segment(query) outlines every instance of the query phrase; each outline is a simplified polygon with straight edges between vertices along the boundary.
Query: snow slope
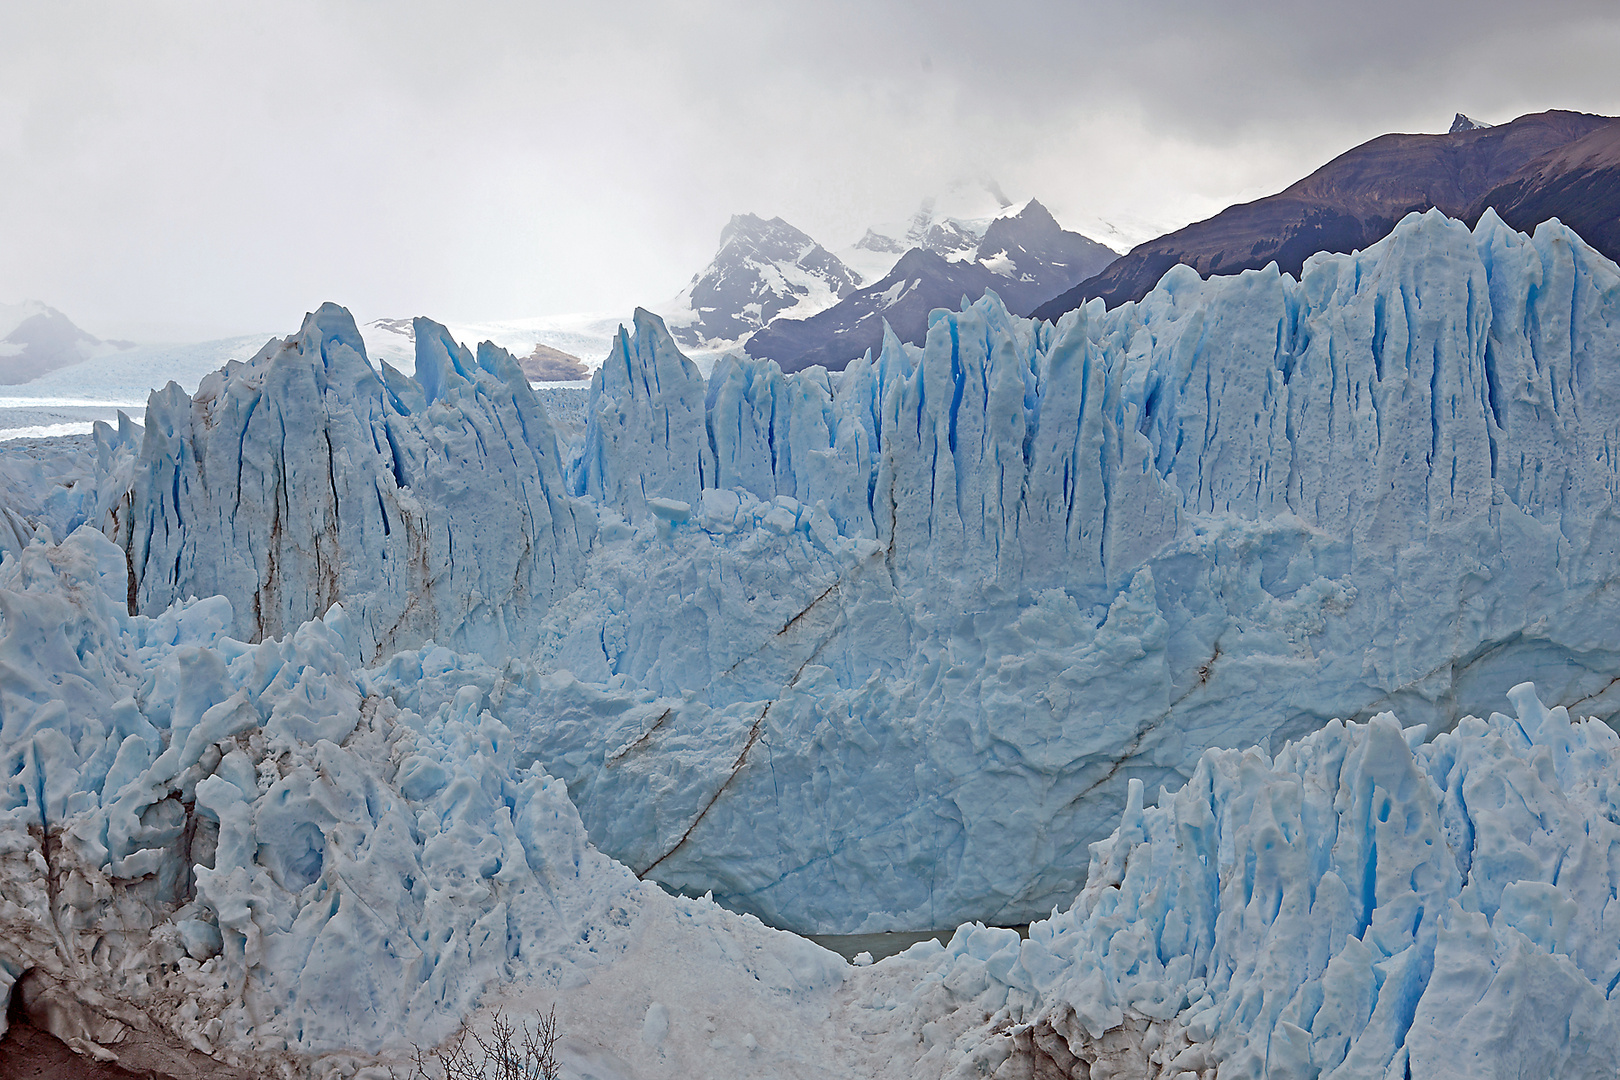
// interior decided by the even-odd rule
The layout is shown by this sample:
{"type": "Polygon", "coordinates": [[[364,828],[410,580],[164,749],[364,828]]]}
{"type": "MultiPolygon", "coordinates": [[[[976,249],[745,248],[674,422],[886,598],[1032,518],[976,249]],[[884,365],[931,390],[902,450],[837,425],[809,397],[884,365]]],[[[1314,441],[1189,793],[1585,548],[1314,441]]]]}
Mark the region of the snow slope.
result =
{"type": "MultiPolygon", "coordinates": [[[[589,366],[597,364],[608,349],[623,319],[622,313],[588,312],[492,322],[453,322],[448,324],[453,337],[462,342],[489,341],[519,357],[527,355],[539,344],[579,357],[589,366]]],[[[416,352],[413,336],[414,320],[409,318],[379,318],[367,321],[360,327],[368,356],[374,363],[385,361],[406,374],[414,372],[416,352]]]]}
{"type": "Polygon", "coordinates": [[[1605,629],[1615,622],[1615,512],[1620,272],[1555,223],[1527,239],[1488,215],[1475,230],[1434,214],[1415,215],[1367,252],[1313,258],[1300,282],[1269,271],[1207,281],[1176,270],[1142,304],[1083,308],[1054,327],[1010,317],[993,297],[934,317],[922,350],[895,341],[839,378],[731,358],[705,380],[650,314],[621,335],[592,385],[581,455],[563,474],[530,396],[491,348],[472,359],[419,325],[419,382],[371,374],[339,309],[322,309],[300,337],[210,384],[197,400],[155,398],[134,486],[130,552],[143,612],[195,594],[231,597],[239,635],[283,634],[342,600],[367,664],[431,638],[499,663],[507,718],[523,754],[566,782],[594,843],[641,874],[806,932],[927,929],[971,918],[1019,924],[1072,897],[1131,780],[1179,786],[1206,747],[1280,743],[1340,716],[1364,718],[1393,707],[1408,721],[1446,728],[1529,676],[1552,702],[1611,717],[1620,657],[1605,629]]]}
{"type": "Polygon", "coordinates": [[[0,441],[69,435],[90,435],[97,420],[116,427],[121,412],[139,416],[152,390],[173,381],[187,389],[195,389],[202,379],[229,360],[251,356],[271,336],[267,333],[201,343],[132,345],[85,360],[7,388],[0,396],[0,441]]]}

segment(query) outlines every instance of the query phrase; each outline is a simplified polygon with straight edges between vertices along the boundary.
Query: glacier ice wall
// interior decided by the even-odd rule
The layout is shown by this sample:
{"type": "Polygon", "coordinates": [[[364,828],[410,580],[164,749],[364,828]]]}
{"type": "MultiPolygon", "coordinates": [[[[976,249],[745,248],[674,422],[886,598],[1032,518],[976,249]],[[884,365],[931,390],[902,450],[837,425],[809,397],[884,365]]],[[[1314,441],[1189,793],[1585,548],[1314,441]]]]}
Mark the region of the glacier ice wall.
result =
{"type": "MultiPolygon", "coordinates": [[[[1031,925],[1025,942],[1012,931],[966,925],[936,954],[924,979],[950,1007],[990,1018],[939,1063],[933,1075],[1188,1078],[1424,1078],[1609,1077],[1620,1046],[1620,903],[1614,883],[1620,873],[1620,738],[1600,720],[1573,721],[1564,708],[1546,709],[1526,683],[1510,691],[1515,714],[1466,719],[1428,742],[1422,726],[1403,729],[1392,713],[1349,725],[1337,721],[1271,755],[1257,749],[1208,751],[1185,786],[1148,807],[1134,781],[1118,830],[1093,846],[1086,886],[1071,906],[1031,925]]],[[[866,1022],[878,1030],[905,1021],[925,993],[879,1003],[866,1022]]]]}
{"type": "MultiPolygon", "coordinates": [[[[899,345],[852,365],[834,390],[820,372],[783,377],[768,364],[732,361],[715,368],[702,412],[615,390],[612,371],[593,389],[591,429],[629,428],[647,441],[621,459],[602,441],[576,465],[575,487],[595,497],[606,524],[581,590],[550,613],[539,664],[587,683],[538,689],[524,745],[567,779],[595,840],[640,871],[806,929],[939,925],[968,915],[1015,924],[1048,909],[1079,882],[1085,842],[1104,833],[1129,779],[1178,784],[1204,748],[1284,739],[1339,715],[1364,718],[1387,708],[1444,728],[1532,676],[1550,699],[1605,716],[1615,711],[1615,460],[1620,382],[1620,274],[1556,222],[1527,239],[1488,216],[1475,231],[1432,213],[1414,217],[1366,253],[1314,258],[1300,282],[1269,271],[1206,281],[1178,270],[1141,304],[1081,310],[1054,327],[1012,318],[989,296],[959,313],[937,312],[924,349],[899,345]],[[599,725],[602,714],[634,718],[629,734],[599,725]],[[657,477],[638,463],[649,457],[682,465],[657,477]],[[629,492],[608,475],[645,478],[629,492]]],[[[643,356],[643,385],[675,386],[673,348],[646,322],[626,355],[643,356]]]]}
{"type": "Polygon", "coordinates": [[[287,631],[340,596],[367,661],[435,638],[502,664],[490,689],[523,755],[565,780],[595,843],[640,873],[803,930],[926,928],[970,918],[1020,924],[1072,896],[1084,875],[1086,843],[1107,833],[1130,780],[1178,786],[1207,747],[1265,743],[1389,709],[1444,729],[1529,677],[1550,701],[1606,717],[1617,712],[1615,454],[1620,422],[1620,271],[1555,222],[1525,238],[1488,214],[1474,230],[1436,214],[1414,215],[1366,252],[1312,258],[1298,282],[1271,270],[1206,281],[1176,269],[1142,303],[1079,309],[1054,326],[1014,318],[990,295],[958,312],[936,311],[922,349],[893,340],[833,380],[818,369],[786,376],[768,362],[726,359],[705,382],[650,315],[621,334],[590,391],[582,456],[562,467],[495,349],[475,363],[430,326],[419,332],[418,381],[371,373],[339,310],[322,309],[297,339],[210,383],[194,401],[155,399],[136,481],[131,549],[143,607],[192,594],[230,596],[241,636],[287,631]]]}
{"type": "Polygon", "coordinates": [[[431,638],[500,657],[532,640],[531,628],[554,596],[574,589],[595,527],[592,514],[567,496],[552,425],[511,355],[486,342],[474,355],[429,319],[416,321],[416,377],[369,365],[360,334],[346,310],[325,304],[294,337],[270,343],[247,364],[229,364],[188,396],[174,383],[152,397],[133,490],[134,512],[128,544],[138,606],[159,609],[187,596],[225,596],[235,612],[234,633],[247,640],[284,635],[341,600],[354,614],[357,652],[367,659],[431,638]]]}

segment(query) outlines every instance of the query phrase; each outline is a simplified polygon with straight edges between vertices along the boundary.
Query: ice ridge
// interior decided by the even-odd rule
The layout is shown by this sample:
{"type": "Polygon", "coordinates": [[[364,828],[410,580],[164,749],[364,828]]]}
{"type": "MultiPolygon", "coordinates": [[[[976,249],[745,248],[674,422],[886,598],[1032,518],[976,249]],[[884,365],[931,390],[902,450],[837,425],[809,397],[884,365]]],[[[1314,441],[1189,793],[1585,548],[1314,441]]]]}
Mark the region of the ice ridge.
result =
{"type": "Polygon", "coordinates": [[[138,607],[160,609],[185,596],[226,596],[235,612],[234,633],[246,640],[285,635],[341,600],[353,614],[357,655],[369,659],[432,638],[496,658],[531,644],[537,619],[554,597],[576,587],[594,529],[593,515],[566,494],[555,432],[514,359],[488,342],[475,355],[429,319],[415,321],[416,378],[368,363],[360,334],[348,312],[330,303],[307,317],[300,334],[270,343],[247,364],[230,363],[189,396],[174,384],[153,395],[133,490],[134,511],[127,540],[138,607]]]}
{"type": "Polygon", "coordinates": [[[88,439],[72,438],[56,444],[12,446],[0,458],[0,551],[20,551],[35,539],[52,544],[86,523],[112,537],[126,530],[134,463],[141,446],[142,428],[120,410],[117,427],[97,420],[88,439]]]}

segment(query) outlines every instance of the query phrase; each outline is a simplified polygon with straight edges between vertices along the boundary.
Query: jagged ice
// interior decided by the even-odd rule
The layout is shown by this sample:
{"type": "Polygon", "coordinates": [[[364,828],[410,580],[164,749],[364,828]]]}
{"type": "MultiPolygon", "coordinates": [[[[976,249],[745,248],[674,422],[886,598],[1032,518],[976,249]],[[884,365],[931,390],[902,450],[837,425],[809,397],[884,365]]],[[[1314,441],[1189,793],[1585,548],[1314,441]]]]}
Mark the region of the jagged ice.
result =
{"type": "Polygon", "coordinates": [[[1148,1061],[1162,1076],[1516,1075],[1596,1075],[1614,1047],[1613,735],[1566,713],[1613,714],[1620,272],[1555,222],[1524,238],[1487,213],[1474,231],[1434,213],[1413,216],[1367,252],[1313,257],[1298,282],[1269,270],[1207,281],[1179,268],[1140,304],[1084,307],[1053,326],[1010,317],[994,296],[934,317],[923,349],[890,340],[837,378],[731,357],[703,379],[650,315],[622,333],[591,387],[582,440],[560,440],[511,358],[487,343],[475,355],[420,319],[416,378],[371,366],[348,314],[329,304],[249,363],[153,396],[144,428],[102,429],[70,495],[7,506],[3,583],[7,894],[26,946],[0,964],[99,987],[91,1013],[115,1019],[153,967],[208,1008],[168,1025],[224,1055],[273,1049],[295,1069],[326,1054],[383,1052],[518,978],[553,987],[600,962],[563,938],[608,920],[606,895],[693,906],[721,932],[788,959],[772,984],[872,1036],[837,1046],[848,1075],[1030,1074],[1041,1055],[1066,1071],[1148,1061]],[[1037,920],[1027,942],[986,927],[862,970],[698,901],[669,901],[640,875],[799,930],[845,931],[1037,920]],[[412,993],[353,1015],[331,1003],[378,1001],[369,978],[412,993]],[[1554,1001],[1575,1019],[1522,1034],[1554,1001]],[[1474,721],[1511,691],[1518,717],[1474,721]],[[333,960],[356,950],[379,959],[374,972],[333,960]]]}

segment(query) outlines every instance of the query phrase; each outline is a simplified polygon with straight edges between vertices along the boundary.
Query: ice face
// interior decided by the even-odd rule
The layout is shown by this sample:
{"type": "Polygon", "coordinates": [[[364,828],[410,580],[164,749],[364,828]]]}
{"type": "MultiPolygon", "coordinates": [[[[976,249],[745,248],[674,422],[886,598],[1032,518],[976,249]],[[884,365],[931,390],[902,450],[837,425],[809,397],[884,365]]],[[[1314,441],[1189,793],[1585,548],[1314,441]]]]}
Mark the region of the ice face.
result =
{"type": "MultiPolygon", "coordinates": [[[[922,351],[890,346],[830,384],[738,360],[715,369],[704,409],[652,409],[645,394],[599,389],[592,411],[670,446],[680,473],[651,474],[642,447],[586,454],[575,480],[616,523],[604,529],[582,589],[550,614],[539,663],[605,693],[609,706],[541,688],[519,739],[567,779],[595,840],[638,870],[802,929],[920,928],[969,916],[1014,924],[1050,909],[1080,883],[1085,842],[1104,833],[1131,777],[1179,785],[1205,746],[1279,742],[1338,715],[1366,717],[1393,705],[1412,721],[1448,726],[1533,675],[1551,700],[1611,713],[1613,547],[1605,541],[1616,479],[1606,452],[1614,437],[1620,299],[1615,268],[1554,223],[1526,239],[1488,216],[1474,232],[1432,213],[1408,219],[1388,241],[1358,255],[1316,258],[1300,282],[1267,271],[1205,282],[1177,270],[1141,305],[1079,311],[1054,328],[1009,317],[992,297],[936,319],[922,351]],[[642,506],[651,493],[691,509],[665,520],[642,506]],[[627,729],[592,727],[598,708],[626,718],[627,729]]],[[[684,387],[647,326],[640,386],[684,387]]]]}
{"type": "Polygon", "coordinates": [[[514,705],[502,713],[523,753],[566,781],[595,843],[639,872],[801,930],[922,929],[972,918],[1018,924],[1067,901],[1085,876],[1085,845],[1110,829],[1129,780],[1180,785],[1206,747],[1281,742],[1339,716],[1366,718],[1386,708],[1443,729],[1531,677],[1549,701],[1614,714],[1613,543],[1620,303],[1617,269],[1554,222],[1525,238],[1487,213],[1475,231],[1433,213],[1413,216],[1368,251],[1311,259],[1299,282],[1270,270],[1204,281],[1182,268],[1139,304],[1079,309],[1054,326],[1011,317],[992,294],[956,312],[936,311],[923,349],[889,340],[837,377],[730,357],[705,381],[649,314],[621,333],[591,388],[580,457],[561,463],[543,410],[497,348],[471,354],[431,322],[417,326],[417,377],[373,373],[342,309],[322,308],[296,337],[209,381],[192,400],[172,390],[154,397],[133,486],[127,545],[141,611],[190,595],[229,597],[238,637],[287,633],[341,599],[364,664],[433,640],[504,666],[514,705]]]}
{"type": "Polygon", "coordinates": [[[246,365],[234,364],[204,380],[193,398],[173,385],[153,396],[132,495],[134,510],[128,543],[138,605],[161,608],[182,597],[224,595],[234,607],[236,635],[254,639],[288,633],[341,599],[353,614],[357,654],[368,659],[430,637],[499,658],[532,642],[537,613],[576,585],[594,529],[592,513],[567,496],[551,423],[510,355],[487,342],[474,355],[429,320],[416,321],[416,378],[407,378],[384,364],[380,375],[367,363],[362,339],[347,311],[328,304],[308,317],[299,335],[270,344],[246,365]]]}
{"type": "MultiPolygon", "coordinates": [[[[1510,691],[1514,714],[1468,719],[1433,739],[1383,713],[1362,724],[1335,722],[1271,756],[1258,749],[1208,751],[1181,790],[1145,807],[1143,786],[1133,780],[1119,828],[1093,847],[1086,885],[1072,906],[1030,926],[1027,942],[1010,931],[968,925],[909,964],[948,993],[871,994],[854,1021],[867,1031],[889,1033],[967,1013],[974,1023],[937,1062],[934,1075],[1105,1075],[1158,1077],[1399,1076],[1429,1077],[1608,1076],[1620,1042],[1620,1015],[1611,996],[1620,972],[1620,937],[1613,894],[1616,777],[1620,738],[1600,720],[1573,721],[1563,708],[1547,709],[1527,683],[1510,691]]],[[[891,993],[903,982],[876,978],[891,993]]]]}

